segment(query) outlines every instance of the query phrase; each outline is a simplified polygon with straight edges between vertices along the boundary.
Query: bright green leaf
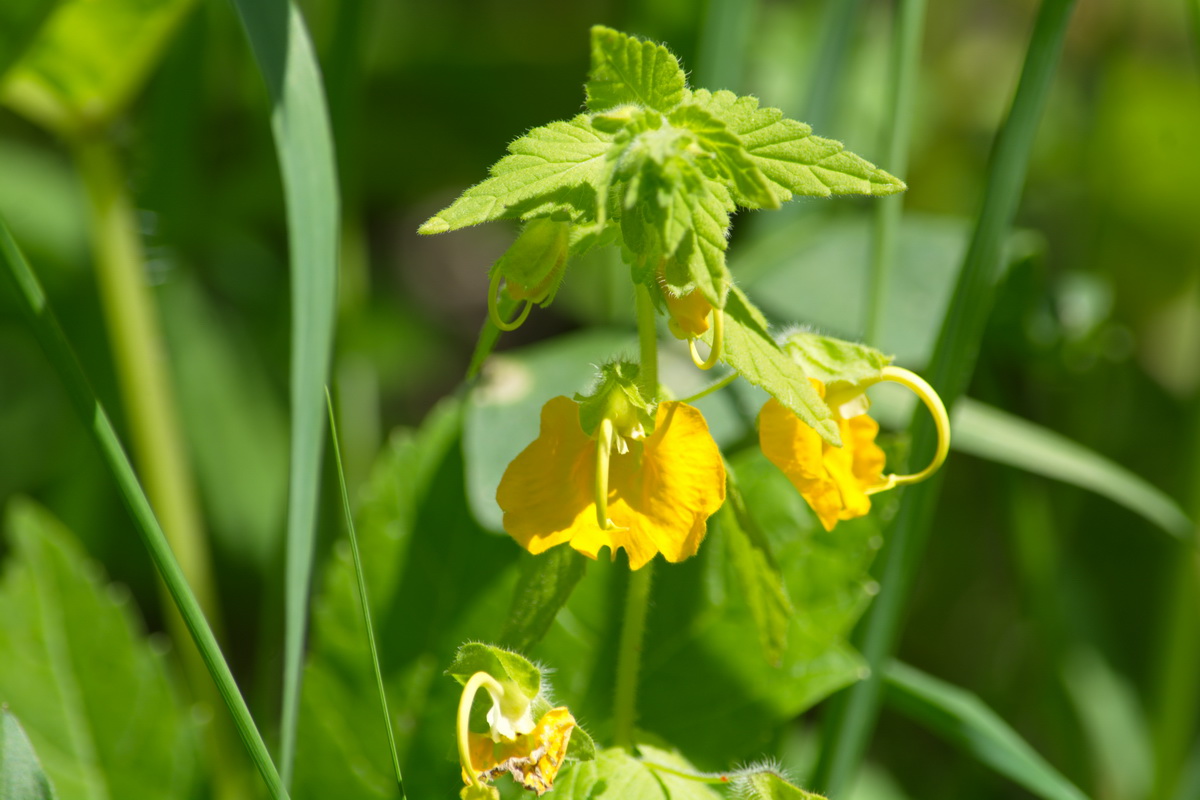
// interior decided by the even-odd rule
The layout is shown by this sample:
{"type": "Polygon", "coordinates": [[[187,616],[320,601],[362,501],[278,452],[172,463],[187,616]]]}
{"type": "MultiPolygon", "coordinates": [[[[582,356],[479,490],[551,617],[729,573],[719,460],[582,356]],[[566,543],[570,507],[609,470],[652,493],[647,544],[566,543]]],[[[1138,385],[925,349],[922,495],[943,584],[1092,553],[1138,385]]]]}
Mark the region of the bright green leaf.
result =
{"type": "MultiPolygon", "coordinates": [[[[702,784],[689,781],[653,769],[621,748],[613,748],[600,752],[594,760],[565,766],[560,773],[553,790],[556,800],[715,800],[720,796],[702,784]]],[[[667,752],[654,749],[653,754],[662,758],[667,752]]]]}
{"type": "Polygon", "coordinates": [[[596,130],[584,114],[566,122],[559,121],[534,129],[508,146],[510,153],[492,167],[491,177],[468,189],[454,203],[425,222],[417,232],[424,234],[437,234],[493,220],[545,216],[562,213],[573,221],[595,220],[602,187],[607,185],[607,154],[612,142],[611,137],[596,130]]]}
{"type": "Polygon", "coordinates": [[[904,664],[893,662],[886,668],[887,700],[900,711],[925,724],[989,766],[1045,800],[1086,800],[1086,796],[1035,752],[1016,732],[974,694],[946,683],[904,664]]]}
{"type": "Polygon", "coordinates": [[[591,31],[591,69],[586,87],[587,105],[593,111],[601,111],[627,104],[635,104],[665,112],[670,111],[683,99],[686,83],[686,77],[675,56],[664,46],[640,40],[603,26],[594,26],[591,31]]]}
{"type": "Polygon", "coordinates": [[[722,121],[741,141],[751,160],[766,177],[777,200],[782,202],[797,196],[827,196],[843,194],[889,195],[904,191],[906,187],[902,181],[846,150],[840,142],[813,136],[810,126],[785,117],[779,109],[760,106],[756,97],[739,97],[728,91],[711,92],[701,89],[692,93],[685,103],[693,103],[722,121]]]}
{"type": "Polygon", "coordinates": [[[831,413],[809,381],[803,369],[777,344],[768,331],[767,321],[738,288],[733,286],[725,306],[724,360],[749,382],[765,390],[812,428],[828,442],[840,445],[840,437],[831,413]]]}
{"type": "Polygon", "coordinates": [[[790,783],[772,770],[762,770],[742,774],[737,777],[733,783],[735,791],[748,800],[825,800],[822,795],[806,791],[790,783]]]}
{"type": "Polygon", "coordinates": [[[863,388],[879,380],[883,368],[890,364],[892,359],[876,349],[865,345],[805,331],[790,334],[783,344],[784,350],[801,365],[807,375],[820,381],[826,386],[827,397],[842,388],[863,388]]]}
{"type": "Polygon", "coordinates": [[[638,743],[637,748],[643,764],[648,767],[661,784],[669,800],[716,800],[722,796],[716,792],[705,782],[692,779],[686,775],[708,777],[677,752],[643,742],[638,743]],[[668,769],[660,769],[656,767],[665,767],[668,769]],[[680,772],[685,775],[676,774],[680,772]]]}
{"type": "Polygon", "coordinates": [[[755,623],[766,659],[773,666],[779,666],[786,649],[788,629],[794,609],[788,595],[781,575],[770,552],[769,544],[756,528],[744,501],[732,480],[728,500],[718,513],[728,552],[728,558],[741,593],[755,623]]]}
{"type": "Polygon", "coordinates": [[[767,208],[776,209],[780,207],[780,198],[775,195],[768,180],[747,152],[742,142],[723,122],[698,105],[685,103],[672,112],[669,119],[672,124],[689,130],[695,134],[700,145],[711,154],[719,176],[724,179],[738,205],[754,208],[767,208]]]}
{"type": "Polygon", "coordinates": [[[530,661],[517,653],[494,646],[473,642],[462,645],[456,654],[454,662],[447,670],[447,674],[454,678],[461,684],[466,684],[472,675],[478,672],[485,672],[502,683],[511,681],[530,699],[541,693],[542,685],[541,671],[530,661]]]}
{"type": "Polygon", "coordinates": [[[6,522],[14,553],[0,585],[0,701],[19,715],[47,773],[62,797],[107,797],[131,800],[185,796],[194,792],[195,739],[191,715],[171,685],[161,653],[144,639],[128,598],[103,584],[68,532],[45,511],[26,500],[11,501],[6,522]]]}
{"type": "Polygon", "coordinates": [[[507,621],[500,637],[501,643],[523,652],[527,651],[543,637],[553,623],[558,611],[566,602],[586,570],[586,558],[570,547],[557,547],[537,556],[522,556],[522,568],[507,621]]]}
{"type": "Polygon", "coordinates": [[[52,786],[41,765],[31,743],[15,716],[4,707],[0,707],[0,798],[7,800],[54,800],[56,796],[52,786]]]}
{"type": "Polygon", "coordinates": [[[191,8],[194,0],[68,0],[53,13],[19,61],[0,84],[0,97],[4,102],[40,124],[65,136],[103,128],[123,111],[146,80],[183,17],[191,8]]]}

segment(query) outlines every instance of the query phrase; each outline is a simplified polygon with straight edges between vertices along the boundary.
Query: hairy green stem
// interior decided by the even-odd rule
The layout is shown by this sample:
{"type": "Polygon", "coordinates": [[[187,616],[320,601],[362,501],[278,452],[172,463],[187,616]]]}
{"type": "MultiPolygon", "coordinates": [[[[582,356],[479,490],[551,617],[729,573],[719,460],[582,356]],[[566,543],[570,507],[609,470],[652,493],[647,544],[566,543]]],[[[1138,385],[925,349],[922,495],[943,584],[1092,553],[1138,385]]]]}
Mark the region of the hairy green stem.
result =
{"type": "MultiPolygon", "coordinates": [[[[882,150],[882,166],[902,179],[907,169],[913,104],[926,6],[926,0],[905,0],[896,8],[889,69],[890,80],[887,111],[884,124],[885,138],[882,150]]],[[[877,199],[867,303],[867,314],[864,337],[867,343],[878,346],[890,273],[894,257],[896,236],[902,215],[903,195],[877,199]]]]}
{"type": "Polygon", "coordinates": [[[626,602],[619,645],[615,694],[614,733],[614,743],[633,754],[635,743],[635,736],[637,689],[646,619],[648,610],[654,565],[653,559],[640,569],[630,573],[626,602]]]}
{"type": "MultiPolygon", "coordinates": [[[[950,409],[962,395],[974,368],[1007,237],[1018,206],[1035,135],[1061,51],[1074,0],[1042,0],[1011,111],[997,136],[988,169],[987,188],[979,217],[931,363],[929,379],[950,409]]],[[[823,747],[814,782],[828,796],[843,795],[860,765],[877,718],[882,688],[883,669],[895,649],[911,588],[929,534],[941,484],[941,473],[927,482],[906,489],[888,538],[880,582],[882,589],[857,632],[857,644],[871,672],[869,677],[835,699],[827,719],[823,747]]],[[[933,453],[937,438],[932,419],[921,412],[912,425],[913,463],[923,463],[933,453]]]]}

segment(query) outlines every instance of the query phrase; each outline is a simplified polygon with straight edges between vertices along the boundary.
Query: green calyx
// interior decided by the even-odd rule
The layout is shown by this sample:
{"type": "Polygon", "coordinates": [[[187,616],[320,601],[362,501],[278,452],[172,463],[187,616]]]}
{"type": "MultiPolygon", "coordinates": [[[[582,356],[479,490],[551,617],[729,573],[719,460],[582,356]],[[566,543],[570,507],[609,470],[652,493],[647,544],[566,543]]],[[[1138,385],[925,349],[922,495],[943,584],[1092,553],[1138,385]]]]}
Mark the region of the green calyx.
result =
{"type": "Polygon", "coordinates": [[[518,237],[492,268],[505,280],[506,291],[516,300],[524,300],[546,306],[552,301],[562,280],[569,256],[571,240],[571,226],[569,222],[545,218],[537,218],[528,222],[518,237]]]}
{"type": "Polygon", "coordinates": [[[866,345],[801,330],[790,335],[783,341],[783,348],[808,376],[825,384],[825,403],[834,409],[860,399],[868,387],[881,380],[883,371],[892,361],[892,357],[866,345]]]}
{"type": "Polygon", "coordinates": [[[580,422],[585,434],[595,436],[603,420],[611,421],[619,450],[624,450],[625,439],[640,439],[652,431],[654,418],[651,405],[644,399],[636,383],[639,367],[631,362],[618,361],[601,366],[599,385],[590,395],[576,395],[574,399],[580,403],[580,422]]]}

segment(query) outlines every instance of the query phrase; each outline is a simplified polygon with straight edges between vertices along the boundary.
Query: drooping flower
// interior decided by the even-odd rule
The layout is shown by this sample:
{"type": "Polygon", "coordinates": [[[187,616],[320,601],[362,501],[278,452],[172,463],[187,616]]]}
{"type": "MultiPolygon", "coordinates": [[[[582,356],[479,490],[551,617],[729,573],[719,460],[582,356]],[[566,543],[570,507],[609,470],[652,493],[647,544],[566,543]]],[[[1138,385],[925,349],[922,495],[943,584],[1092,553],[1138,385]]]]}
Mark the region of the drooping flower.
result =
{"type": "MultiPolygon", "coordinates": [[[[818,433],[772,397],[764,406],[759,415],[760,445],[765,456],[780,468],[814,511],[826,530],[832,530],[837,522],[865,515],[870,509],[869,490],[885,483],[882,473],[885,462],[884,452],[873,442],[879,429],[877,423],[865,413],[842,416],[837,408],[833,408],[843,446],[837,447],[823,440],[818,433]]],[[[825,396],[825,386],[814,379],[818,394],[825,396]]]]}
{"type": "Polygon", "coordinates": [[[699,410],[679,402],[661,402],[651,417],[639,407],[627,381],[619,372],[610,373],[599,391],[582,403],[560,395],[543,406],[539,436],[506,468],[496,498],[504,513],[504,529],[533,555],[565,543],[594,559],[605,546],[614,554],[624,547],[632,569],[639,569],[660,552],[670,562],[679,562],[695,554],[705,534],[707,519],[724,503],[725,474],[721,455],[699,410]]]}
{"type": "Polygon", "coordinates": [[[832,530],[839,520],[848,520],[868,514],[871,506],[870,495],[927,479],[939,469],[949,451],[950,433],[949,418],[941,399],[929,384],[908,370],[889,365],[876,369],[869,377],[856,381],[838,381],[836,391],[827,392],[825,383],[810,378],[819,395],[828,403],[838,425],[842,446],[838,447],[825,441],[810,427],[772,397],[758,415],[760,446],[765,456],[783,472],[812,508],[826,530],[832,530]],[[901,383],[918,395],[933,416],[938,434],[937,448],[932,461],[920,472],[906,475],[884,474],[885,454],[875,443],[879,425],[866,413],[869,403],[864,392],[867,387],[882,381],[901,383]]]}

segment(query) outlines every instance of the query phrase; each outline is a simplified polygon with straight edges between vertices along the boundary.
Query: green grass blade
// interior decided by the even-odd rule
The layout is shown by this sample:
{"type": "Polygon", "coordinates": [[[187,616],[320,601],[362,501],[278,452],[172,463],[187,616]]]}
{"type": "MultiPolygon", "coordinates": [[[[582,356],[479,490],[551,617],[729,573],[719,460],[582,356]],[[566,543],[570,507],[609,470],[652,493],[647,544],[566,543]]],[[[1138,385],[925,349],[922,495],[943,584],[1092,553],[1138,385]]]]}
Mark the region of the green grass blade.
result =
{"type": "Polygon", "coordinates": [[[1055,432],[986,404],[964,397],[957,404],[953,415],[954,449],[1078,486],[1100,494],[1137,513],[1169,534],[1183,541],[1191,541],[1195,534],[1194,525],[1178,504],[1163,492],[1118,464],[1055,432]]]}
{"type": "Polygon", "coordinates": [[[367,590],[352,512],[350,504],[342,462],[332,401],[327,387],[326,396],[330,425],[330,431],[348,537],[350,542],[359,597],[379,697],[380,707],[388,740],[399,796],[404,799],[405,794],[395,739],[390,717],[370,612],[367,590]]]}
{"type": "Polygon", "coordinates": [[[893,662],[886,669],[887,695],[889,702],[898,710],[947,738],[983,763],[1045,800],[1087,800],[1087,796],[1051,766],[1006,723],[974,694],[946,683],[904,664],[893,662]]]}
{"type": "Polygon", "coordinates": [[[94,393],[47,300],[45,293],[4,223],[0,220],[0,259],[3,263],[3,272],[11,278],[34,333],[65,385],[69,396],[84,424],[96,441],[104,460],[112,473],[137,529],[160,575],[178,608],[249,753],[274,798],[287,798],[287,793],[195,596],[188,585],[106,412],[94,393]]]}
{"type": "MultiPolygon", "coordinates": [[[[926,6],[925,0],[905,0],[896,6],[889,69],[890,82],[887,113],[884,125],[885,137],[882,153],[882,166],[894,175],[902,177],[906,171],[911,133],[915,91],[926,6]]],[[[867,314],[864,329],[866,342],[877,346],[882,325],[883,309],[903,206],[903,195],[878,199],[875,209],[875,223],[872,246],[871,279],[868,283],[867,314]]]]}
{"type": "Polygon", "coordinates": [[[696,67],[692,81],[694,85],[716,90],[727,89],[740,94],[747,50],[759,5],[758,0],[708,0],[704,22],[702,26],[696,67]]]}
{"type": "Polygon", "coordinates": [[[850,41],[861,14],[862,0],[835,0],[826,3],[817,40],[822,44],[814,60],[810,83],[802,110],[801,120],[812,127],[814,131],[829,131],[834,103],[841,86],[840,81],[847,72],[845,68],[850,41]]]}
{"type": "Polygon", "coordinates": [[[312,569],[320,466],[324,429],[323,392],[328,377],[336,300],[339,206],[334,153],[322,82],[304,21],[292,0],[236,0],[236,4],[272,100],[272,127],[283,180],[287,209],[292,291],[291,396],[291,453],[286,566],[283,711],[281,732],[282,770],[285,782],[289,782],[294,760],[303,653],[312,569]]]}
{"type": "MultiPolygon", "coordinates": [[[[1062,47],[1074,0],[1044,0],[1040,8],[1011,110],[997,136],[991,156],[983,204],[927,377],[951,409],[964,392],[974,367],[1006,240],[1018,205],[1034,139],[1062,47]]],[[[881,690],[880,670],[887,663],[898,638],[907,598],[928,534],[941,483],[940,476],[906,490],[885,546],[881,593],[868,612],[856,640],[872,674],[834,701],[827,722],[824,744],[815,777],[818,789],[830,796],[840,794],[860,764],[877,717],[881,690]]],[[[922,463],[934,453],[936,435],[931,418],[920,413],[912,427],[913,463],[922,463]]]]}

